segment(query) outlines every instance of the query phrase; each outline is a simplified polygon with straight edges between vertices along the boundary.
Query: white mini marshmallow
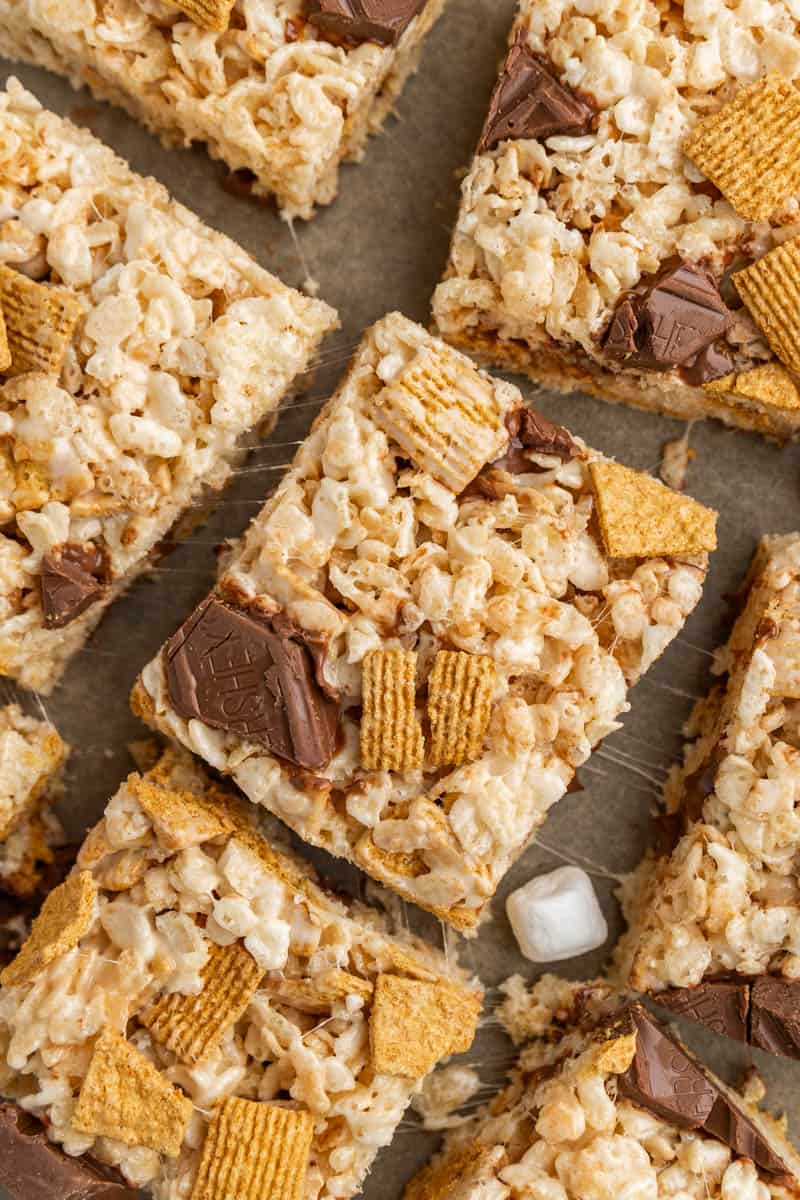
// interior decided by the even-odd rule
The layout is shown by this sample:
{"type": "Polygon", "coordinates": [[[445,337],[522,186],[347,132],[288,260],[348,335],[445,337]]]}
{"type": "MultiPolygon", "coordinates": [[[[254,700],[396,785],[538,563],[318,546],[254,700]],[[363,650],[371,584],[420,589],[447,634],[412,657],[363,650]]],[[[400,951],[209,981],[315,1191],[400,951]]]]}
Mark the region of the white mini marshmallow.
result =
{"type": "Polygon", "coordinates": [[[602,945],[608,937],[608,926],[601,909],[591,880],[585,871],[577,867],[565,866],[545,875],[535,877],[508,897],[506,906],[508,918],[522,954],[532,962],[554,962],[579,956],[602,945]]]}

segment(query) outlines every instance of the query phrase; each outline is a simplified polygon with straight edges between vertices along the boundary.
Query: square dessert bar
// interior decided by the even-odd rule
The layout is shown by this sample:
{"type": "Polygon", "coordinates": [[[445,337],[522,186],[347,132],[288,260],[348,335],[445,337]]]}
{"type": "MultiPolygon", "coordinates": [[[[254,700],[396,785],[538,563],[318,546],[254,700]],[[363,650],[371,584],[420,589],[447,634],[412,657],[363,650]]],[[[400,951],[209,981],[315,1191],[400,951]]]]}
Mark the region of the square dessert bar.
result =
{"type": "Polygon", "coordinates": [[[523,1049],[507,1088],[480,1114],[448,1135],[443,1152],[407,1188],[404,1200],[526,1200],[530,1197],[579,1197],[583,1200],[677,1195],[695,1200],[727,1200],[731,1197],[758,1196],[764,1200],[790,1200],[800,1195],[800,1158],[785,1136],[784,1126],[722,1083],[640,1004],[624,1002],[602,983],[578,984],[547,975],[528,992],[519,977],[506,984],[509,994],[498,1014],[523,1049]]]}
{"type": "Polygon", "coordinates": [[[27,1152],[32,1170],[43,1146],[27,1144],[17,1127],[30,1116],[45,1124],[48,1138],[65,1152],[119,1172],[130,1186],[143,1187],[160,1200],[344,1200],[357,1194],[379,1148],[389,1144],[413,1093],[441,1058],[470,1048],[481,1004],[481,991],[439,952],[417,939],[388,936],[378,911],[337,899],[319,886],[310,868],[276,848],[253,822],[257,810],[214,786],[184,752],[168,751],[149,773],[131,775],[109,803],[102,821],[88,834],[73,872],[49,897],[19,954],[0,976],[0,1092],[25,1111],[0,1120],[0,1140],[15,1145],[14,1154],[0,1155],[0,1186],[27,1152]]]}
{"type": "Polygon", "coordinates": [[[800,240],[797,236],[800,165],[800,25],[796,8],[786,0],[766,8],[739,1],[665,5],[652,0],[558,0],[552,4],[522,0],[472,169],[466,177],[446,275],[436,293],[433,313],[442,336],[488,361],[522,371],[547,387],[583,392],[688,419],[707,416],[783,438],[800,431],[800,240]]]}
{"type": "Polygon", "coordinates": [[[111,601],[145,569],[181,516],[230,479],[241,436],[269,418],[309,365],[322,336],[337,323],[333,310],[283,285],[228,239],[207,228],[152,179],[141,178],[89,133],[47,111],[13,79],[0,99],[0,413],[0,672],[41,691],[49,691],[111,601]]]}
{"type": "Polygon", "coordinates": [[[518,389],[479,372],[469,360],[397,313],[369,329],[342,386],[320,415],[281,484],[223,563],[217,587],[142,673],[134,692],[134,710],[153,726],[195,751],[309,841],[356,864],[382,882],[466,932],[473,930],[497,886],[596,745],[628,708],[627,691],[678,632],[701,595],[709,550],[715,546],[715,514],[647,477],[613,463],[524,405],[518,389]]]}
{"type": "MultiPolygon", "coordinates": [[[[56,867],[56,844],[63,840],[60,825],[50,809],[61,793],[61,772],[68,754],[68,748],[52,725],[24,714],[18,706],[13,704],[0,709],[0,890],[24,900],[33,899],[44,880],[56,867]]],[[[3,904],[0,914],[0,923],[13,919],[14,911],[3,904]]],[[[0,932],[0,946],[5,937],[0,932]]]]}
{"type": "Polygon", "coordinates": [[[754,560],[730,640],[717,656],[718,682],[692,713],[683,764],[674,769],[666,787],[663,844],[650,854],[624,889],[625,908],[631,927],[617,950],[624,981],[675,1011],[736,1038],[775,1053],[800,1057],[800,888],[797,875],[800,856],[800,535],[765,538],[754,560]]]}
{"type": "Polygon", "coordinates": [[[237,184],[259,196],[274,195],[285,216],[311,218],[316,205],[330,204],[336,198],[340,163],[362,158],[369,135],[379,131],[416,66],[428,33],[444,9],[445,0],[179,0],[175,5],[157,0],[86,0],[39,4],[24,0],[0,0],[0,54],[64,74],[76,88],[87,84],[98,98],[118,103],[170,145],[185,146],[198,141],[239,175],[237,184]]]}

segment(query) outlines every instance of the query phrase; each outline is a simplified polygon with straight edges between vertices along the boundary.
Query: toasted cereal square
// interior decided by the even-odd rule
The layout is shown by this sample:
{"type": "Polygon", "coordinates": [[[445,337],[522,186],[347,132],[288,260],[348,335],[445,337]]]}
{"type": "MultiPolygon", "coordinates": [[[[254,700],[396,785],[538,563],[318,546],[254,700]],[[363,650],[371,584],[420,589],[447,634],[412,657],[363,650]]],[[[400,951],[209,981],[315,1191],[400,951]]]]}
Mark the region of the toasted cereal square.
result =
{"type": "Polygon", "coordinates": [[[392,1075],[419,1078],[431,1071],[441,1059],[451,1054],[465,1052],[472,1044],[481,1004],[478,993],[469,993],[445,983],[431,983],[382,973],[376,982],[370,1021],[370,1036],[373,1064],[376,1071],[392,1075]]]}
{"type": "Polygon", "coordinates": [[[97,887],[89,871],[76,871],[50,893],[32,927],[31,932],[15,959],[7,966],[0,976],[2,986],[15,986],[29,982],[52,962],[74,948],[91,926],[94,916],[97,887]]]}
{"type": "Polygon", "coordinates": [[[192,1066],[205,1060],[219,1047],[226,1031],[242,1016],[265,974],[243,945],[237,942],[227,947],[211,945],[208,961],[202,971],[203,989],[198,995],[169,994],[158,1000],[141,1017],[142,1022],[150,1031],[155,1039],[176,1054],[180,1060],[192,1066]]]}
{"type": "Polygon", "coordinates": [[[362,766],[368,770],[401,771],[417,769],[422,766],[424,750],[422,730],[417,719],[415,705],[417,654],[411,651],[395,650],[374,650],[365,655],[362,666],[363,706],[360,735],[362,766]]]}
{"type": "Polygon", "coordinates": [[[781,244],[747,267],[732,276],[735,287],[777,357],[791,370],[800,371],[800,236],[781,244]]]}
{"type": "Polygon", "coordinates": [[[780,364],[771,362],[737,375],[731,389],[734,395],[743,397],[774,408],[786,410],[800,409],[800,392],[791,375],[780,364]]]}
{"type": "Polygon", "coordinates": [[[662,555],[693,556],[716,548],[716,513],[688,497],[680,495],[648,476],[613,462],[599,460],[591,462],[589,468],[594,488],[601,533],[608,553],[613,557],[646,557],[662,555]]]}
{"type": "Polygon", "coordinates": [[[214,1113],[204,1145],[199,1169],[190,1200],[299,1200],[303,1197],[315,1123],[310,1112],[273,1103],[261,1103],[230,1096],[222,1102],[214,1113]]]}
{"type": "Polygon", "coordinates": [[[739,92],[717,112],[699,120],[685,143],[685,154],[720,190],[742,218],[765,222],[788,200],[800,191],[800,92],[793,82],[771,72],[739,92]]]}
{"type": "Polygon", "coordinates": [[[188,792],[163,787],[137,774],[128,777],[127,785],[128,789],[152,821],[160,843],[164,849],[174,852],[232,832],[235,825],[224,810],[214,808],[204,801],[188,792]]]}
{"type": "Polygon", "coordinates": [[[316,980],[285,977],[279,978],[266,978],[261,988],[277,1001],[308,1013],[322,1013],[331,1011],[334,1004],[344,1002],[351,996],[356,997],[365,1005],[370,999],[374,990],[372,982],[333,967],[316,980]]]}
{"type": "Polygon", "coordinates": [[[44,285],[5,265],[0,263],[0,306],[4,314],[11,363],[7,373],[16,375],[29,371],[38,371],[56,375],[60,374],[67,348],[83,311],[81,304],[73,294],[65,289],[44,285]]]}
{"type": "Polygon", "coordinates": [[[189,17],[199,27],[211,32],[222,33],[228,29],[235,0],[173,0],[176,6],[189,17]]]}
{"type": "Polygon", "coordinates": [[[98,1036],[88,1071],[82,1085],[72,1120],[74,1128],[80,1132],[111,1138],[129,1145],[146,1147],[171,1158],[179,1155],[193,1106],[190,1099],[173,1086],[159,1070],[119,1033],[107,1026],[98,1036]]]}
{"type": "Polygon", "coordinates": [[[404,371],[377,396],[374,405],[374,421],[406,451],[415,463],[457,494],[463,491],[486,463],[497,457],[509,438],[491,382],[461,356],[443,347],[422,347],[404,371]]]}
{"type": "Polygon", "coordinates": [[[488,656],[451,651],[439,651],[436,656],[428,684],[428,713],[431,735],[429,758],[433,766],[458,765],[478,757],[482,748],[484,735],[490,719],[492,698],[496,674],[494,662],[488,656]]]}

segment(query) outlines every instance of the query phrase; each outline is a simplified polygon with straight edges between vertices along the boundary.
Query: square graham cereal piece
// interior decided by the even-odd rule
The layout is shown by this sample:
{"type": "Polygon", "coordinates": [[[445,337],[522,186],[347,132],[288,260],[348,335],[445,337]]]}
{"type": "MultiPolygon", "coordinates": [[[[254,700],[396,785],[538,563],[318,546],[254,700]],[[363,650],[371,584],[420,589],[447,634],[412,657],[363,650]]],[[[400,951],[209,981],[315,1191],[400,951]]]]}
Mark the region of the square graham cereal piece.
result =
{"type": "Polygon", "coordinates": [[[232,1097],[223,1101],[214,1114],[205,1143],[197,1179],[190,1200],[303,1200],[314,1133],[314,1121],[310,1112],[272,1104],[232,1097]]]}
{"type": "Polygon", "coordinates": [[[216,587],[142,672],[133,693],[134,710],[151,726],[196,752],[307,841],[361,867],[376,879],[465,932],[473,933],[501,879],[569,786],[576,770],[627,710],[630,688],[675,636],[699,598],[714,538],[714,514],[647,478],[617,467],[526,405],[516,387],[479,371],[470,360],[397,313],[369,329],[344,381],[320,414],[290,469],[226,560],[216,587]],[[386,422],[388,397],[413,395],[408,424],[386,422]],[[448,475],[432,429],[449,430],[448,475]],[[557,697],[566,688],[572,697],[567,714],[557,697]],[[479,415],[490,435],[474,436],[479,415]]]}
{"type": "Polygon", "coordinates": [[[0,707],[0,890],[26,900],[34,898],[45,877],[55,867],[58,845],[64,840],[60,824],[51,810],[62,791],[62,770],[70,750],[50,722],[26,715],[17,704],[0,707]]]}
{"type": "Polygon", "coordinates": [[[362,672],[363,711],[360,728],[361,763],[366,771],[407,771],[422,768],[424,748],[422,730],[416,714],[416,652],[401,650],[374,650],[364,656],[362,672]]]}
{"type": "Polygon", "coordinates": [[[283,398],[302,385],[322,337],[337,323],[334,310],[281,284],[230,240],[205,226],[155,181],[139,176],[88,132],[47,111],[12,78],[0,94],[0,141],[13,149],[0,166],[0,188],[8,198],[0,231],[0,297],[13,361],[0,375],[3,439],[0,448],[0,673],[40,692],[49,693],[110,604],[147,567],[158,550],[190,529],[190,521],[230,480],[244,453],[243,440],[272,420],[283,398]]]}
{"type": "Polygon", "coordinates": [[[470,1048],[481,1005],[480,997],[445,983],[403,978],[389,974],[379,976],[375,986],[370,1019],[370,1037],[374,1067],[385,1074],[417,1079],[428,1074],[441,1059],[451,1054],[464,1052],[470,1048]]]}
{"type": "Polygon", "coordinates": [[[0,373],[5,373],[11,365],[11,353],[9,348],[7,328],[1,305],[0,306],[0,373]]]}
{"type": "Polygon", "coordinates": [[[130,0],[125,0],[125,38],[108,41],[103,10],[88,9],[82,21],[70,6],[27,11],[15,0],[0,0],[0,56],[46,68],[90,87],[95,96],[122,106],[169,146],[184,147],[193,142],[203,143],[229,171],[229,191],[261,198],[273,197],[286,218],[311,218],[318,206],[331,204],[337,196],[340,164],[362,160],[370,136],[380,131],[417,66],[428,35],[443,11],[447,0],[259,0],[255,6],[226,0],[179,0],[167,20],[130,0]],[[201,81],[197,73],[195,48],[201,44],[208,68],[201,81]],[[236,70],[225,67],[235,43],[236,70]]]}
{"type": "Polygon", "coordinates": [[[776,73],[769,73],[754,83],[735,93],[731,101],[709,116],[700,118],[684,145],[685,154],[721,192],[742,218],[754,221],[768,221],[773,214],[800,192],[800,92],[793,82],[776,73]]]}
{"type": "Polygon", "coordinates": [[[800,534],[764,538],[754,560],[741,596],[741,609],[728,641],[715,658],[719,678],[708,696],[698,703],[688,725],[683,762],[672,770],[665,787],[663,837],[624,886],[624,906],[630,927],[615,952],[624,982],[666,1007],[729,1036],[775,1054],[800,1058],[800,966],[794,932],[800,923],[800,897],[792,865],[800,854],[800,834],[796,829],[800,787],[800,755],[796,733],[800,716],[800,534]]]}
{"type": "MultiPolygon", "coordinates": [[[[0,1077],[4,1094],[23,1098],[30,1117],[43,1122],[53,1143],[161,1199],[169,1193],[193,1200],[349,1200],[359,1194],[380,1146],[389,1145],[410,1100],[439,1060],[470,1048],[481,1006],[482,990],[454,961],[412,935],[392,936],[385,917],[328,892],[309,866],[283,849],[279,823],[211,781],[191,754],[173,747],[145,775],[134,774],[122,784],[79,852],[77,867],[62,888],[52,894],[29,939],[3,975],[0,990],[0,1077]],[[385,994],[402,990],[414,999],[413,1010],[431,1022],[413,1064],[381,1060],[382,1042],[370,1036],[384,1019],[385,994]],[[197,817],[197,840],[182,835],[197,817]],[[223,818],[215,827],[206,818],[214,810],[223,818]]],[[[21,1171],[34,1171],[36,1149],[32,1145],[21,1171]]],[[[416,1046],[420,1031],[409,1029],[409,1047],[416,1046]]]]}
{"type": "Polygon", "coordinates": [[[760,1109],[724,1083],[644,1007],[615,993],[602,981],[574,983],[547,974],[529,989],[519,976],[502,985],[507,994],[497,1016],[522,1049],[506,1088],[475,1116],[447,1134],[442,1151],[407,1186],[403,1200],[510,1200],[530,1195],[617,1196],[625,1192],[658,1195],[667,1190],[679,1169],[684,1193],[718,1200],[746,1187],[771,1200],[787,1200],[800,1194],[800,1157],[786,1136],[785,1124],[760,1109]]]}
{"type": "MultiPolygon", "coordinates": [[[[800,433],[800,411],[765,394],[743,398],[723,384],[776,361],[796,371],[800,349],[786,357],[797,297],[794,282],[772,300],[776,337],[749,303],[743,308],[730,281],[796,232],[796,205],[800,188],[800,98],[795,81],[776,74],[771,27],[763,14],[751,21],[738,7],[730,11],[730,37],[753,48],[746,72],[736,55],[707,69],[701,38],[716,28],[717,17],[709,13],[702,36],[683,5],[668,10],[653,0],[644,0],[636,47],[584,36],[584,21],[604,21],[604,0],[567,0],[554,16],[535,0],[520,0],[501,72],[471,167],[466,175],[447,268],[433,300],[435,327],[444,339],[487,363],[522,373],[549,389],[586,392],[612,401],[689,420],[708,417],[784,440],[800,433]],[[666,61],[688,63],[686,79],[678,77],[666,61]]],[[[783,8],[785,47],[800,47],[800,19],[783,8]]],[[[770,305],[768,287],[759,303],[770,305]]]]}

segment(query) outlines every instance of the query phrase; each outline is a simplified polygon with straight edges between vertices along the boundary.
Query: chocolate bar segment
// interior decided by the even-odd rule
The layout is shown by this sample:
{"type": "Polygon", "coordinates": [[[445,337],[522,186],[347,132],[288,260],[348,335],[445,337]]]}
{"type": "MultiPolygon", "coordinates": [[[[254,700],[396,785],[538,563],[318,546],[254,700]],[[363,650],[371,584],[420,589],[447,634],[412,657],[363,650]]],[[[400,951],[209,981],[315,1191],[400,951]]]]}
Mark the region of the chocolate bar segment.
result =
{"type": "Polygon", "coordinates": [[[308,0],[308,20],[322,32],[358,42],[375,41],[382,45],[395,45],[416,15],[423,9],[428,0],[308,0]]]}
{"type": "Polygon", "coordinates": [[[582,135],[590,128],[594,113],[593,107],[584,99],[557,79],[550,64],[541,56],[534,54],[522,40],[512,46],[491,100],[489,112],[479,147],[479,153],[486,153],[509,139],[542,139],[558,134],[582,135]]]}
{"type": "Polygon", "coordinates": [[[800,981],[783,979],[773,976],[765,976],[753,981],[751,989],[751,1023],[750,1040],[753,1045],[777,1055],[800,1059],[800,981]]]}
{"type": "Polygon", "coordinates": [[[327,765],[336,750],[339,706],[323,690],[318,681],[317,652],[302,631],[281,614],[269,618],[240,610],[212,598],[204,602],[166,646],[169,694],[176,711],[188,719],[196,718],[208,725],[265,745],[281,758],[313,771],[327,765]]]}
{"type": "Polygon", "coordinates": [[[100,598],[104,590],[104,562],[102,554],[90,543],[85,545],[67,544],[56,548],[44,556],[42,564],[42,605],[45,627],[49,629],[61,628],[75,619],[100,598]]]}
{"type": "Polygon", "coordinates": [[[7,1191],[11,1200],[137,1200],[139,1191],[126,1185],[121,1176],[85,1157],[70,1157],[49,1141],[42,1125],[16,1105],[0,1103],[0,1183],[7,1191]]]}
{"type": "Polygon", "coordinates": [[[683,1129],[698,1129],[704,1126],[714,1107],[717,1097],[717,1091],[705,1074],[641,1006],[635,1006],[631,1011],[636,1029],[636,1051],[633,1063],[625,1074],[619,1075],[618,1086],[621,1094],[683,1129]]]}
{"type": "Polygon", "coordinates": [[[747,981],[729,980],[703,982],[693,988],[668,990],[657,995],[657,1003],[678,1015],[696,1021],[712,1031],[741,1042],[748,1042],[750,999],[750,988],[747,981]]]}

